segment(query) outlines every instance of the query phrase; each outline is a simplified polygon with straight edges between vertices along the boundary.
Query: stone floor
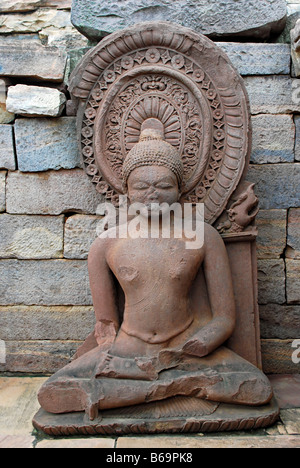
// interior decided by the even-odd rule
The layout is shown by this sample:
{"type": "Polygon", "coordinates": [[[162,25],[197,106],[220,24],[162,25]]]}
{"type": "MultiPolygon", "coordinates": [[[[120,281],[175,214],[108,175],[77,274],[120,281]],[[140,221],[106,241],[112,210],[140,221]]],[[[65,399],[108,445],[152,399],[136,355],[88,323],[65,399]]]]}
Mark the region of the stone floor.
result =
{"type": "Polygon", "coordinates": [[[36,377],[0,377],[0,448],[120,448],[137,449],[135,448],[176,449],[207,448],[300,448],[300,375],[295,376],[272,376],[271,380],[273,385],[276,396],[281,408],[281,419],[275,426],[268,429],[239,433],[176,435],[125,437],[59,438],[53,439],[36,432],[33,428],[31,422],[33,416],[39,407],[36,397],[37,391],[46,378],[36,377]]]}

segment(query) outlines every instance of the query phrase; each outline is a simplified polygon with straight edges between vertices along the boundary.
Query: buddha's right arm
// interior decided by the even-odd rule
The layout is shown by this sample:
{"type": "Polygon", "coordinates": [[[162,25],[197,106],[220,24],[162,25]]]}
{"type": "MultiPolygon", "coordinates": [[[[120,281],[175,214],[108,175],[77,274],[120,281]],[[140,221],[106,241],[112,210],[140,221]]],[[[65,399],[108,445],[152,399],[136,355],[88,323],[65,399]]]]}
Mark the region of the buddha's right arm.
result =
{"type": "Polygon", "coordinates": [[[99,345],[108,345],[113,343],[120,326],[118,310],[115,297],[116,297],[114,281],[112,273],[106,261],[106,254],[108,247],[109,239],[100,239],[98,238],[91,247],[89,254],[88,263],[90,282],[90,286],[96,318],[95,335],[97,341],[99,345]]]}

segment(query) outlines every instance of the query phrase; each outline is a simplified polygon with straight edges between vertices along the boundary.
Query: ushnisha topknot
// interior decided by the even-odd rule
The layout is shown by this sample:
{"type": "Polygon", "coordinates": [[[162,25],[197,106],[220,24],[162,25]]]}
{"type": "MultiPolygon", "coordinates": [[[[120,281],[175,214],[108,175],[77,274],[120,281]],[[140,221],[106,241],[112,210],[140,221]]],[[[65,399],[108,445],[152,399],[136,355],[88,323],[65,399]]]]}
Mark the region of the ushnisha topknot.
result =
{"type": "Polygon", "coordinates": [[[128,179],[132,171],[137,168],[143,166],[163,166],[169,169],[177,176],[179,188],[182,186],[184,175],[184,170],[182,161],[178,152],[172,145],[165,141],[162,134],[159,130],[151,128],[145,128],[141,133],[139,141],[131,150],[128,154],[123,165],[123,184],[124,190],[126,193],[128,179]]]}

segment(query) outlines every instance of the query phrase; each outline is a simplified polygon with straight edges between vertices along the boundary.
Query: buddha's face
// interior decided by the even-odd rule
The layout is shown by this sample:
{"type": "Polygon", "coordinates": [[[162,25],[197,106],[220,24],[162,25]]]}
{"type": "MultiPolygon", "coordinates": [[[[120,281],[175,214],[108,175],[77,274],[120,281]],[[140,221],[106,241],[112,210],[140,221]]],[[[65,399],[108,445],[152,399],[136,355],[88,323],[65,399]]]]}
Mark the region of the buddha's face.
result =
{"type": "Polygon", "coordinates": [[[147,166],[143,167],[139,167],[133,170],[128,179],[128,196],[131,204],[136,203],[142,203],[150,210],[151,206],[166,203],[170,205],[179,201],[180,196],[180,192],[176,175],[168,168],[161,166],[147,166]]]}

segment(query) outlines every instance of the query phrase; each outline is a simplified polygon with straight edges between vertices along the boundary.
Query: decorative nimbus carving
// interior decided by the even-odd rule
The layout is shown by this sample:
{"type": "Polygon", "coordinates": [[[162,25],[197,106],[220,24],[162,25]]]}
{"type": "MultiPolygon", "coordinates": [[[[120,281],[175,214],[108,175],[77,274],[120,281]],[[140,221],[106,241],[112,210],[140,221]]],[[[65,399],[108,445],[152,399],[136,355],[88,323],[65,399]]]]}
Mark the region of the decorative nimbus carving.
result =
{"type": "Polygon", "coordinates": [[[155,118],[161,121],[164,127],[166,141],[173,145],[182,155],[185,171],[187,177],[196,165],[198,160],[201,148],[202,122],[201,110],[190,92],[177,82],[169,78],[156,75],[138,77],[116,96],[108,114],[105,127],[106,139],[106,153],[112,169],[118,177],[122,177],[122,166],[124,158],[134,145],[138,142],[143,122],[150,118],[155,118]]]}
{"type": "Polygon", "coordinates": [[[247,95],[242,81],[230,63],[226,55],[208,39],[187,29],[164,23],[154,24],[150,23],[141,27],[139,31],[134,28],[109,36],[87,55],[75,71],[71,80],[71,91],[74,97],[80,99],[83,104],[80,134],[80,147],[86,171],[96,185],[98,191],[117,205],[119,195],[122,191],[122,165],[127,153],[138,140],[143,121],[150,117],[158,118],[164,125],[166,139],[180,151],[185,169],[185,187],[182,200],[193,203],[204,202],[206,209],[206,221],[212,223],[219,217],[239,182],[248,162],[249,154],[249,116],[247,95]]]}

